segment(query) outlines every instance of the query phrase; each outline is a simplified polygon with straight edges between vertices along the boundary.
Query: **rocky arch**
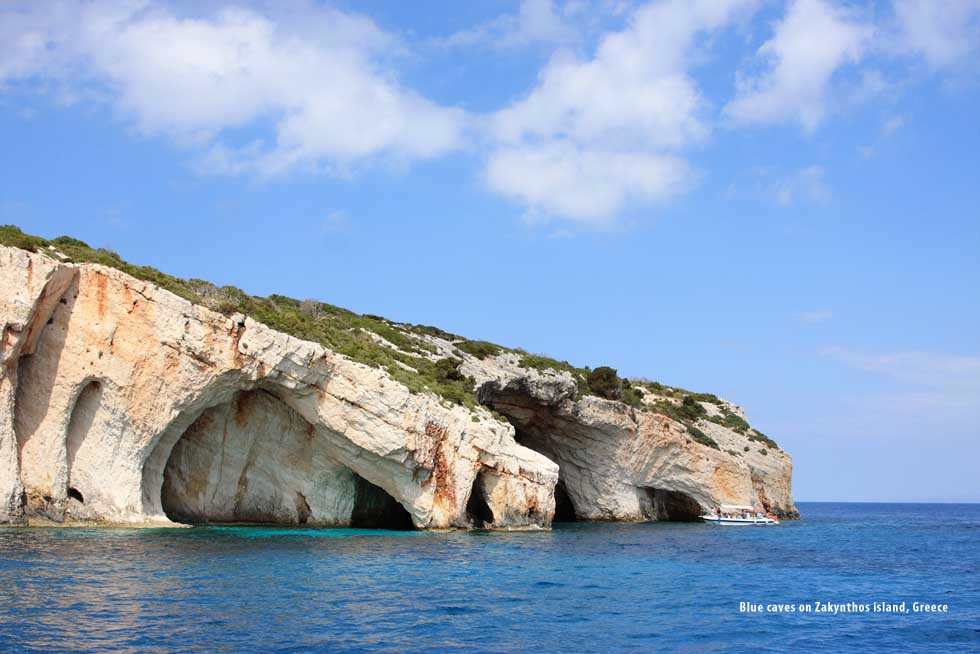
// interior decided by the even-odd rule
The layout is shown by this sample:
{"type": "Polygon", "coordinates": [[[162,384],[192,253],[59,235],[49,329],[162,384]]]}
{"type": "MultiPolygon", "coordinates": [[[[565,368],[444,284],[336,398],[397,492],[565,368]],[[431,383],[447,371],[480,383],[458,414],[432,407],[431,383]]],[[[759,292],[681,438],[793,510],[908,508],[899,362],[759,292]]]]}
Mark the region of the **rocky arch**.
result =
{"type": "Polygon", "coordinates": [[[646,488],[649,506],[645,510],[648,519],[659,521],[686,522],[698,522],[704,511],[699,502],[686,493],[680,491],[657,488],[646,488]]]}
{"type": "Polygon", "coordinates": [[[379,474],[365,454],[341,435],[309,420],[297,410],[295,398],[268,384],[249,389],[218,392],[218,401],[194,413],[193,419],[181,414],[167,428],[147,457],[143,473],[144,505],[155,516],[186,523],[257,523],[330,526],[353,526],[407,529],[416,527],[413,515],[391,490],[373,482],[379,474]]]}
{"type": "Polygon", "coordinates": [[[694,521],[703,513],[696,489],[686,493],[683,479],[690,476],[680,461],[671,461],[675,448],[672,436],[652,431],[648,423],[643,436],[641,423],[651,418],[638,416],[628,405],[589,396],[574,398],[565,393],[547,394],[531,388],[525,380],[518,379],[508,384],[489,382],[479,389],[479,400],[505,416],[514,425],[516,442],[547,457],[560,466],[554,493],[555,500],[553,522],[567,522],[581,520],[694,521]],[[663,437],[661,447],[647,447],[644,441],[651,444],[663,437]]]}
{"type": "Polygon", "coordinates": [[[415,529],[411,514],[389,494],[381,488],[354,473],[355,481],[355,491],[352,511],[349,518],[349,526],[357,528],[377,528],[403,531],[415,529]]]}
{"type": "Polygon", "coordinates": [[[558,465],[558,479],[554,489],[554,508],[551,522],[570,522],[582,519],[601,519],[605,517],[599,510],[589,511],[589,507],[596,507],[596,499],[604,490],[595,487],[590,470],[592,462],[588,449],[596,435],[587,428],[563,416],[560,398],[550,402],[537,398],[521,384],[501,388],[493,384],[487,384],[478,390],[479,401],[505,416],[514,428],[516,443],[543,455],[558,465]]]}

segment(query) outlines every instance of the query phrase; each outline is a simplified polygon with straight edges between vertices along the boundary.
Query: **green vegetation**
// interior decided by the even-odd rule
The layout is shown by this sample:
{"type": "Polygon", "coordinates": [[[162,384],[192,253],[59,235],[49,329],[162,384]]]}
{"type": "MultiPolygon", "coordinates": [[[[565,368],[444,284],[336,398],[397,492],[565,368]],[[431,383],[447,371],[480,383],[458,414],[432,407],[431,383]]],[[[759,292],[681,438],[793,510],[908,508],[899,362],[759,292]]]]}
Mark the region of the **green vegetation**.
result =
{"type": "Polygon", "coordinates": [[[495,344],[484,341],[474,340],[465,340],[455,345],[458,349],[477,358],[482,359],[498,355],[503,351],[502,347],[495,344]]]}
{"type": "Polygon", "coordinates": [[[44,238],[26,234],[14,225],[0,225],[0,244],[23,249],[31,252],[35,252],[47,246],[48,242],[44,238]]]}
{"type": "Polygon", "coordinates": [[[707,419],[711,421],[744,435],[750,427],[748,422],[722,405],[722,416],[712,416],[707,419]]]}
{"type": "MultiPolygon", "coordinates": [[[[505,348],[485,341],[466,339],[433,326],[395,323],[377,315],[357,313],[313,299],[299,300],[279,295],[256,298],[233,286],[220,287],[200,279],[183,279],[166,274],[152,267],[131,265],[110,249],[92,247],[68,235],[49,240],[25,233],[13,225],[0,226],[0,244],[55,256],[51,246],[74,263],[90,263],[108,266],[165,289],[187,300],[229,316],[240,312],[272,328],[306,340],[317,342],[360,363],[383,369],[413,392],[433,392],[445,400],[473,408],[477,405],[473,390],[474,381],[460,373],[461,359],[452,357],[433,360],[438,349],[419,337],[430,336],[451,341],[461,352],[483,359],[508,351],[521,353],[519,365],[528,369],[567,371],[577,382],[579,395],[594,395],[623,402],[636,408],[644,407],[644,392],[680,400],[680,404],[660,398],[652,403],[652,409],[684,424],[693,440],[718,449],[716,442],[693,425],[707,414],[700,401],[719,405],[724,414],[708,419],[739,432],[771,449],[779,447],[773,441],[726,408],[717,396],[664,385],[655,381],[622,379],[612,367],[582,368],[548,357],[505,348]]],[[[507,423],[501,414],[493,413],[495,419],[507,423]]]]}
{"type": "Polygon", "coordinates": [[[585,389],[580,383],[580,393],[591,394],[611,400],[619,401],[636,408],[643,408],[643,393],[627,379],[620,378],[616,370],[607,366],[600,366],[593,370],[583,369],[579,372],[585,380],[585,389]]]}
{"type": "Polygon", "coordinates": [[[691,425],[687,425],[687,432],[696,442],[714,448],[712,449],[720,450],[720,448],[716,441],[695,426],[691,425]]]}
{"type": "Polygon", "coordinates": [[[249,295],[240,289],[231,286],[219,287],[200,279],[185,280],[168,275],[150,267],[131,265],[109,249],[93,249],[82,241],[64,236],[49,240],[25,234],[15,226],[0,226],[0,244],[36,251],[45,251],[51,244],[74,263],[94,263],[111,267],[170,291],[183,298],[227,315],[242,313],[272,328],[306,340],[317,342],[360,363],[385,370],[412,392],[430,391],[451,402],[473,407],[477,405],[473,392],[473,381],[458,372],[459,359],[432,361],[425,355],[435,352],[435,348],[421,340],[403,332],[381,317],[360,315],[339,307],[313,300],[301,301],[278,294],[263,298],[249,295]],[[402,352],[394,350],[378,342],[371,334],[383,338],[402,352]]]}
{"type": "Polygon", "coordinates": [[[722,406],[724,402],[714,394],[704,393],[697,393],[681,388],[668,386],[658,382],[640,379],[634,379],[633,383],[646,389],[658,395],[679,398],[690,397],[693,401],[702,402],[706,402],[722,406]]]}
{"type": "Polygon", "coordinates": [[[592,394],[587,382],[587,377],[590,371],[588,368],[577,368],[565,361],[560,361],[546,356],[526,353],[522,351],[522,356],[518,365],[525,368],[540,370],[547,370],[549,369],[568,372],[572,375],[578,386],[578,394],[579,396],[592,394]]]}
{"type": "Polygon", "coordinates": [[[689,397],[685,397],[679,405],[664,399],[656,400],[653,404],[653,410],[685,425],[688,433],[695,441],[716,449],[720,449],[716,441],[695,426],[695,422],[706,414],[706,410],[697,402],[689,397]]]}
{"type": "Polygon", "coordinates": [[[621,399],[622,384],[616,370],[606,366],[600,366],[590,372],[587,377],[588,388],[596,395],[607,399],[616,400],[621,399]]]}
{"type": "Polygon", "coordinates": [[[408,331],[421,335],[425,335],[443,339],[451,342],[462,339],[462,337],[433,326],[417,324],[399,324],[400,327],[408,331]]]}
{"type": "Polygon", "coordinates": [[[653,404],[654,410],[675,420],[687,424],[692,423],[706,415],[706,410],[699,403],[686,396],[679,405],[667,400],[656,400],[653,404]]]}
{"type": "Polygon", "coordinates": [[[774,449],[779,449],[778,444],[759,430],[752,428],[750,432],[747,433],[747,436],[751,441],[764,443],[766,447],[774,449]]]}

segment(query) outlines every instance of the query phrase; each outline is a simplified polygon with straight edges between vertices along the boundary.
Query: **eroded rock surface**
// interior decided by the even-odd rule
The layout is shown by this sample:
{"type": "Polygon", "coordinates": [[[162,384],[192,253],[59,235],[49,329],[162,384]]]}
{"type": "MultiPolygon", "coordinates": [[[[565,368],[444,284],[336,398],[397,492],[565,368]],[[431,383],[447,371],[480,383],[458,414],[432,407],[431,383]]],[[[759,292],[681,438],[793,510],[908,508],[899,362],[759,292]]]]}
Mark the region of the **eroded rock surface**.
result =
{"type": "MultiPolygon", "coordinates": [[[[479,399],[513,421],[518,442],[559,463],[562,486],[577,519],[634,521],[663,519],[686,520],[721,504],[753,505],[789,517],[798,516],[791,495],[792,461],[781,449],[763,447],[745,435],[707,420],[699,420],[696,425],[716,441],[718,449],[693,441],[683,424],[654,411],[653,394],[646,394],[640,407],[578,393],[576,380],[567,372],[521,368],[519,354],[507,353],[483,361],[469,356],[462,369],[477,380],[479,399]]],[[[725,408],[740,414],[741,410],[725,402],[725,408]]]]}
{"type": "Polygon", "coordinates": [[[179,440],[186,435],[191,439],[177,449],[171,470],[195,451],[216,455],[214,436],[199,420],[217,420],[248,391],[275,398],[277,409],[255,418],[256,431],[270,437],[276,420],[287,422],[288,448],[279,449],[245,428],[234,435],[247,451],[223,446],[221,452],[252,461],[239,503],[225,482],[211,477],[235,468],[206,458],[184,465],[185,478],[171,477],[184,493],[178,512],[213,511],[219,519],[272,515],[296,523],[305,509],[291,502],[298,491],[309,505],[307,520],[344,525],[350,517],[342,472],[318,490],[324,471],[345,468],[393,498],[420,528],[469,527],[466,505],[475,482],[486,486],[495,527],[541,527],[549,524],[557,466],[541,455],[515,443],[512,429],[483,410],[448,405],[431,393],[412,393],[381,370],[356,363],[323,347],[275,331],[240,314],[225,317],[109,267],[58,263],[42,255],[0,246],[0,278],[4,331],[0,448],[0,490],[4,499],[0,520],[19,523],[26,515],[44,519],[166,524],[170,522],[161,500],[168,464],[179,440]],[[293,485],[261,498],[259,491],[287,481],[293,485]],[[305,447],[295,432],[311,428],[313,443],[305,447]],[[301,466],[291,456],[313,456],[301,466]],[[299,483],[306,469],[313,477],[299,483]]]}
{"type": "Polygon", "coordinates": [[[0,524],[29,520],[170,524],[174,521],[382,526],[428,528],[547,528],[555,514],[557,487],[559,517],[617,520],[684,519],[720,503],[752,504],[793,516],[790,457],[777,448],[761,448],[744,434],[706,420],[697,423],[719,446],[715,448],[693,441],[683,425],[657,411],[652,394],[640,407],[579,393],[579,383],[567,372],[521,367],[521,356],[511,351],[481,358],[465,353],[452,337],[403,333],[427,344],[433,360],[448,356],[460,360],[459,373],[472,379],[481,407],[465,407],[429,392],[413,392],[386,370],[356,362],[321,345],[278,332],[239,313],[225,316],[107,266],[61,262],[50,256],[0,246],[0,320],[3,324],[0,387],[0,524]]]}

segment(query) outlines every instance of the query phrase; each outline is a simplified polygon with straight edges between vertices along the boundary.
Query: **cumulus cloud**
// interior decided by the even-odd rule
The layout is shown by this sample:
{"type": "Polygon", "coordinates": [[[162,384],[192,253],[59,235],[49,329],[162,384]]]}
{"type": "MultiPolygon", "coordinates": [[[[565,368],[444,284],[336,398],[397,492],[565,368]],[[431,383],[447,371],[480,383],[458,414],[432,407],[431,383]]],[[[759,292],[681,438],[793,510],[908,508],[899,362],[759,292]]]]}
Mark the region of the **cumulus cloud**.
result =
{"type": "Polygon", "coordinates": [[[358,164],[377,159],[407,161],[438,156],[459,146],[466,116],[457,109],[440,106],[399,84],[392,73],[379,63],[384,53],[397,45],[367,18],[303,4],[303,16],[286,11],[273,15],[240,8],[225,8],[206,15],[183,16],[147,2],[73,4],[16,5],[0,10],[0,22],[17,37],[0,49],[0,83],[35,78],[50,80],[70,93],[77,88],[97,88],[101,96],[145,133],[168,135],[206,151],[200,167],[221,172],[251,171],[267,176],[302,168],[342,173],[358,164]],[[231,137],[233,130],[254,127],[263,135],[244,144],[231,137]]]}
{"type": "Polygon", "coordinates": [[[765,64],[761,73],[739,73],[736,82],[736,97],[725,107],[725,112],[738,123],[799,122],[805,130],[812,131],[821,123],[827,112],[829,86],[833,77],[843,66],[858,62],[865,53],[875,30],[851,11],[822,0],[794,0],[783,18],[775,26],[774,35],[759,48],[756,56],[765,64]]]}
{"type": "Polygon", "coordinates": [[[971,56],[975,56],[980,47],[980,0],[957,0],[953,2],[937,2],[933,0],[895,0],[894,8],[901,46],[924,57],[929,64],[936,68],[952,66],[971,56]]]}
{"type": "Polygon", "coordinates": [[[495,143],[488,157],[485,178],[489,188],[524,205],[532,218],[543,219],[556,216],[594,225],[607,223],[628,204],[662,201],[689,188],[695,177],[678,151],[705,139],[709,130],[702,116],[705,103],[687,70],[696,38],[724,26],[738,12],[755,4],[749,0],[700,0],[696,2],[670,0],[646,5],[634,13],[627,28],[604,36],[591,59],[582,59],[567,51],[558,52],[540,73],[538,84],[526,97],[493,115],[490,134],[495,143]]]}
{"type": "MultiPolygon", "coordinates": [[[[693,188],[698,172],[687,160],[690,150],[706,143],[721,111],[735,124],[791,122],[814,131],[832,111],[864,101],[887,86],[880,64],[890,57],[907,65],[909,52],[940,69],[975,60],[980,38],[980,0],[940,3],[923,0],[894,0],[894,11],[873,23],[849,4],[827,0],[790,0],[769,37],[735,76],[734,97],[705,99],[693,73],[709,58],[712,38],[753,11],[763,0],[522,0],[516,11],[450,37],[445,44],[511,47],[539,44],[555,49],[526,95],[482,117],[433,101],[399,81],[396,68],[408,45],[364,16],[305,0],[282,2],[259,0],[249,8],[229,5],[148,0],[58,1],[0,3],[0,91],[18,85],[46,93],[63,103],[89,102],[109,107],[139,134],[166,136],[194,153],[195,169],[205,173],[243,174],[271,177],[304,170],[346,177],[368,165],[397,165],[435,158],[471,145],[484,161],[482,178],[487,188],[523,208],[528,218],[541,221],[561,219],[589,226],[609,226],[629,209],[660,204],[693,188]],[[596,36],[613,15],[621,29],[596,36]]],[[[812,165],[764,187],[781,206],[829,198],[823,169],[812,165]]],[[[906,120],[895,115],[858,151],[867,157],[906,120]]]]}

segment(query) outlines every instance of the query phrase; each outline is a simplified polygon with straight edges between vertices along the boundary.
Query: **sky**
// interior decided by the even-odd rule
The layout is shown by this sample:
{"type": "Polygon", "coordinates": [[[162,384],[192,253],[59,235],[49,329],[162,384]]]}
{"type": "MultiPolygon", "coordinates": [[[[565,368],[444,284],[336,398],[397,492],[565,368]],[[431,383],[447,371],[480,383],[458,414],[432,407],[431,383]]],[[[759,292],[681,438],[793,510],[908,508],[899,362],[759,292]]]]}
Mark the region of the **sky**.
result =
{"type": "Polygon", "coordinates": [[[744,407],[750,420],[793,455],[796,500],[980,501],[980,96],[980,0],[846,2],[826,0],[476,0],[469,2],[366,0],[255,2],[51,2],[0,1],[0,221],[46,237],[68,234],[175,275],[239,286],[250,293],[311,298],[400,321],[437,325],[452,332],[724,397],[744,407]]]}

